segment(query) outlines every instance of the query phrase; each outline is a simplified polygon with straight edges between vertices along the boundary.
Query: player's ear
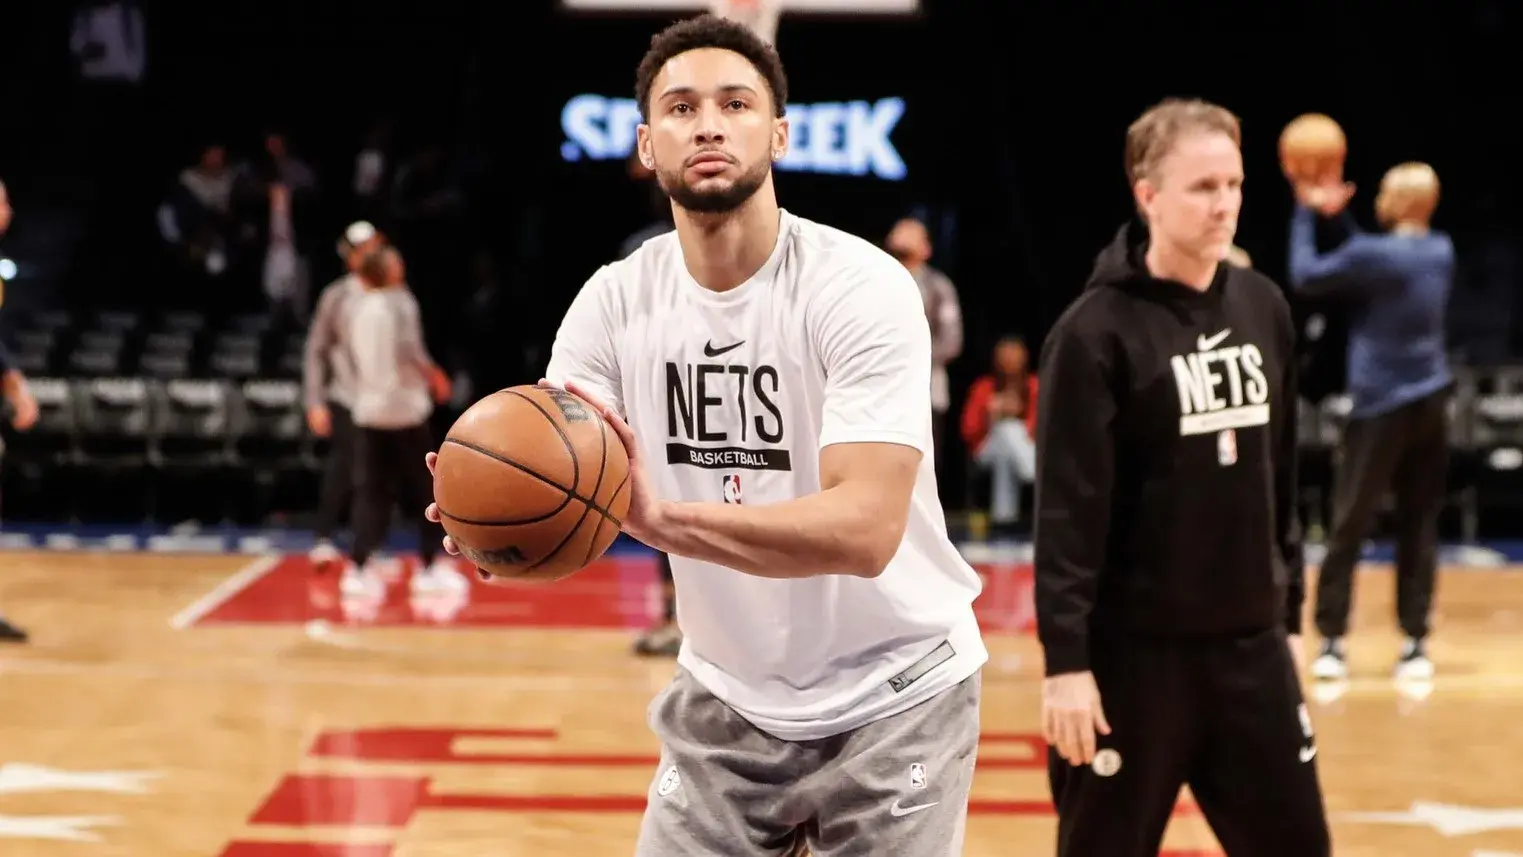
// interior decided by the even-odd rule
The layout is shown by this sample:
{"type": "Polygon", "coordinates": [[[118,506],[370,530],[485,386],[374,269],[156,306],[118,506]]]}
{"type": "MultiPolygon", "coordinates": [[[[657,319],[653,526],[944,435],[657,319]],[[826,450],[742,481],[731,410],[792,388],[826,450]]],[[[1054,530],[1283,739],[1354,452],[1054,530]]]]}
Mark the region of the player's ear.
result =
{"type": "Polygon", "coordinates": [[[1147,178],[1140,178],[1133,184],[1134,200],[1138,211],[1145,216],[1151,212],[1152,205],[1157,193],[1157,187],[1147,178]]]}
{"type": "Polygon", "coordinates": [[[787,153],[790,135],[790,124],[787,117],[782,117],[774,120],[774,125],[772,137],[772,161],[780,161],[787,153]]]}
{"type": "Polygon", "coordinates": [[[636,141],[637,151],[640,162],[646,169],[655,171],[655,164],[650,129],[647,124],[642,123],[637,126],[637,137],[636,141]]]}

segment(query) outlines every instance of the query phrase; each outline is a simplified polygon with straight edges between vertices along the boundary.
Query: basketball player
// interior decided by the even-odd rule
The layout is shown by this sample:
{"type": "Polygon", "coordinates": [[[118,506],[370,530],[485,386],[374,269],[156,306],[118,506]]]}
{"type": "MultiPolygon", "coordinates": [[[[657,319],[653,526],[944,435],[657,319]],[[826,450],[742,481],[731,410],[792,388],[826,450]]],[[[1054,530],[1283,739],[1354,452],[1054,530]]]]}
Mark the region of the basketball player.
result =
{"type": "Polygon", "coordinates": [[[1225,264],[1242,202],[1243,170],[1237,117],[1209,102],[1168,100],[1145,112],[1127,131],[1126,165],[1141,222],[1127,224],[1098,258],[1085,291],[1056,322],[1044,347],[1038,414],[1038,490],[1035,544],[1036,609],[1045,662],[1043,729],[1049,744],[1049,779],[1059,815],[1059,857],[1155,857],[1182,784],[1187,784],[1229,857],[1327,857],[1331,847],[1315,762],[1316,748],[1293,657],[1302,618],[1302,549],[1293,500],[1296,465],[1294,335],[1287,303],[1277,285],[1250,269],[1225,264]]]}
{"type": "Polygon", "coordinates": [[[1290,280],[1301,294],[1340,299],[1352,307],[1348,346],[1348,389],[1353,405],[1340,444],[1329,547],[1318,578],[1316,623],[1325,643],[1311,670],[1316,678],[1334,680],[1347,677],[1345,638],[1348,630],[1354,572],[1387,489],[1395,494],[1397,614],[1407,638],[1396,660],[1395,674],[1398,679],[1428,680],[1435,670],[1425,648],[1437,571],[1438,518],[1442,508],[1448,460],[1448,406],[1454,381],[1445,350],[1445,314],[1455,271],[1455,249],[1449,236],[1429,228],[1440,195],[1437,175],[1428,164],[1406,163],[1385,174],[1374,208],[1387,233],[1363,234],[1345,209],[1354,192],[1351,184],[1297,186],[1290,259],[1290,280]],[[1341,218],[1351,237],[1329,254],[1318,253],[1315,234],[1318,217],[1341,218]]]}
{"type": "MultiPolygon", "coordinates": [[[[385,245],[365,256],[358,271],[362,290],[350,300],[347,335],[355,372],[352,414],[355,428],[354,520],[355,542],[341,587],[347,595],[377,598],[384,595],[384,582],[369,560],[385,539],[396,503],[415,510],[433,499],[427,471],[415,463],[433,447],[429,422],[435,399],[448,400],[448,392],[433,388],[430,381],[432,363],[423,348],[423,334],[416,301],[405,285],[405,271],[399,252],[385,245]]],[[[463,593],[470,583],[448,559],[437,556],[443,529],[433,522],[420,521],[420,550],[423,566],[410,578],[413,594],[436,592],[463,593]]]]}
{"type": "Polygon", "coordinates": [[[673,683],[652,703],[651,721],[664,746],[635,851],[641,857],[784,855],[804,839],[815,857],[950,857],[959,853],[979,731],[979,673],[988,656],[971,606],[981,582],[947,537],[931,457],[930,334],[919,290],[904,266],[866,241],[779,209],[771,170],[790,145],[785,72],[775,51],[743,25],[706,15],[675,24],[655,37],[637,72],[638,151],[672,201],[676,230],[595,273],[575,298],[555,338],[547,379],[592,402],[621,435],[631,457],[631,504],[622,526],[627,534],[671,556],[684,638],[673,683]]]}
{"type": "MultiPolygon", "coordinates": [[[[11,357],[4,344],[0,341],[0,400],[9,407],[12,426],[19,431],[27,431],[37,420],[39,415],[37,403],[33,397],[21,371],[14,366],[11,357]]],[[[0,181],[0,236],[4,235],[12,221],[13,213],[5,184],[0,181]]],[[[0,642],[25,643],[29,636],[23,631],[0,616],[0,642]]],[[[0,298],[3,298],[3,282],[0,282],[0,298]]],[[[0,454],[3,454],[3,444],[0,444],[0,454]]]]}
{"type": "Polygon", "coordinates": [[[344,260],[347,273],[326,287],[320,295],[306,338],[303,365],[303,377],[308,426],[315,436],[330,438],[315,529],[316,544],[308,556],[317,571],[324,572],[343,559],[331,541],[340,521],[350,509],[353,493],[353,425],[351,413],[354,371],[345,339],[346,305],[364,289],[357,273],[364,258],[385,243],[385,237],[369,222],[359,221],[348,226],[338,244],[338,253],[344,260]]]}

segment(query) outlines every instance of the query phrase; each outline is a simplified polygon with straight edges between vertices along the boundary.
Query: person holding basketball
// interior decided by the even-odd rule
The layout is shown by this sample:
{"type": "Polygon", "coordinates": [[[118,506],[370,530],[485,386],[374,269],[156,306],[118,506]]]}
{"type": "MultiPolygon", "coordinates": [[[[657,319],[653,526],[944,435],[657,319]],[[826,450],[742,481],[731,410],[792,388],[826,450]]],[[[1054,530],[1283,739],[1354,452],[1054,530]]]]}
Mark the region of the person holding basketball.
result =
{"type": "Polygon", "coordinates": [[[594,273],[572,302],[555,340],[545,380],[591,403],[618,433],[630,457],[630,499],[623,532],[671,556],[683,636],[674,680],[651,704],[651,722],[663,745],[635,851],[641,857],[782,855],[805,843],[813,854],[949,857],[960,854],[979,731],[980,670],[989,658],[972,608],[981,581],[949,539],[937,493],[932,451],[931,338],[920,290],[906,268],[872,243],[779,209],[771,171],[790,144],[786,77],[776,51],[744,25],[707,15],[677,23],[655,37],[636,74],[639,154],[671,201],[676,229],[594,273]]]}

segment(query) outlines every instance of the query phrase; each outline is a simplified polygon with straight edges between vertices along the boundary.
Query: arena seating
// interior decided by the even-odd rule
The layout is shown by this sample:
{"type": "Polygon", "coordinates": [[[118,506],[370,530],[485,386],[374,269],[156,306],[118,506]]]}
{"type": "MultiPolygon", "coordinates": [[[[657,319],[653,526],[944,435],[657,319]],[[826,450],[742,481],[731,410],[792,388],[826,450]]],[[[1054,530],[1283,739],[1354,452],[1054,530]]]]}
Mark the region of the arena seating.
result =
{"type": "Polygon", "coordinates": [[[176,523],[187,520],[257,524],[313,505],[326,442],[307,433],[300,386],[302,331],[283,329],[261,316],[236,316],[214,322],[197,313],[167,313],[151,320],[128,312],[99,312],[77,320],[64,312],[47,312],[24,319],[11,338],[18,363],[28,375],[42,414],[32,431],[8,434],[5,476],[8,518],[17,519],[176,523]]]}
{"type": "MultiPolygon", "coordinates": [[[[42,406],[42,419],[30,433],[8,433],[4,488],[8,519],[175,523],[189,520],[260,525],[314,508],[325,442],[307,432],[299,385],[304,332],[253,314],[214,318],[191,312],[169,312],[150,317],[120,310],[76,315],[53,310],[16,320],[8,339],[42,406]]],[[[1450,485],[1445,531],[1454,538],[1519,536],[1523,486],[1523,366],[1462,368],[1452,410],[1450,485]]],[[[1348,399],[1334,395],[1318,403],[1303,402],[1297,425],[1302,446],[1301,501],[1310,536],[1317,539],[1329,524],[1334,452],[1348,412],[1348,399]]]]}

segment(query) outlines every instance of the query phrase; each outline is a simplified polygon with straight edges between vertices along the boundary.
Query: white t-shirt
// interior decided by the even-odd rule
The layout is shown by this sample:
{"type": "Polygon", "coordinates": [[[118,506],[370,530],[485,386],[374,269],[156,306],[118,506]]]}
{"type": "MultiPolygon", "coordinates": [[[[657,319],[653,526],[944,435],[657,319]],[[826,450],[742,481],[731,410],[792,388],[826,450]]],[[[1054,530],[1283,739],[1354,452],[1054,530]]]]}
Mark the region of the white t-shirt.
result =
{"type": "Polygon", "coordinates": [[[825,738],[901,712],[973,675],[988,659],[972,607],[982,582],[948,538],[932,460],[931,345],[922,297],[909,271],[885,253],[853,235],[782,212],[779,242],[765,265],[749,281],[726,293],[709,292],[689,276],[675,232],[651,239],[631,256],[597,271],[575,298],[557,334],[547,375],[552,383],[576,381],[620,411],[630,424],[659,495],[671,500],[773,504],[820,492],[819,450],[837,443],[891,442],[923,451],[903,542],[884,572],[876,578],[830,575],[784,580],[762,578],[685,557],[671,556],[684,641],[678,659],[709,691],[763,730],[788,741],[825,738]],[[896,678],[935,651],[937,664],[911,682],[896,678]]]}

